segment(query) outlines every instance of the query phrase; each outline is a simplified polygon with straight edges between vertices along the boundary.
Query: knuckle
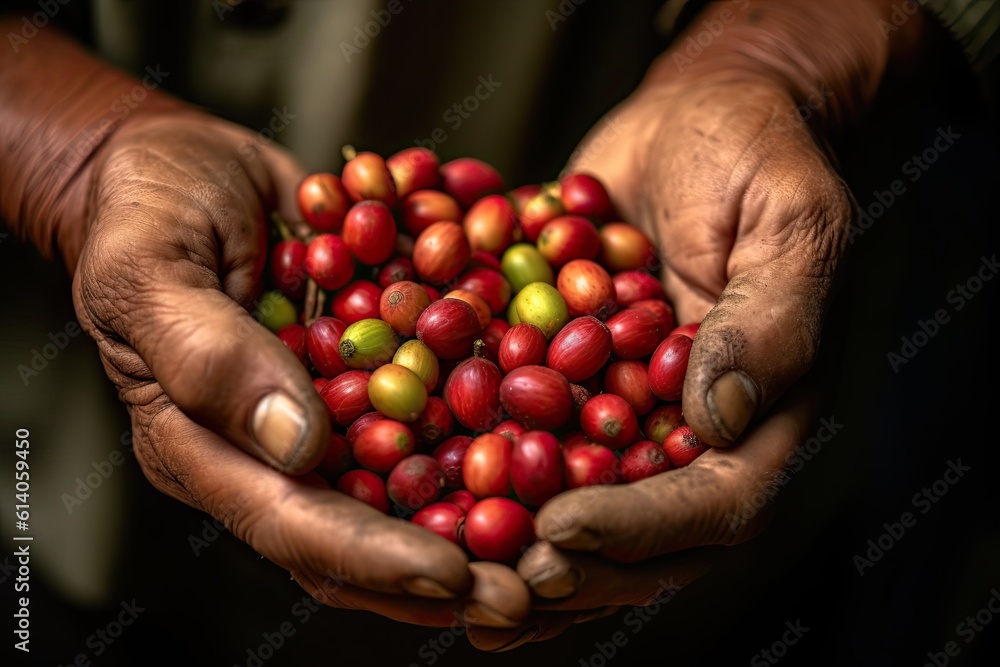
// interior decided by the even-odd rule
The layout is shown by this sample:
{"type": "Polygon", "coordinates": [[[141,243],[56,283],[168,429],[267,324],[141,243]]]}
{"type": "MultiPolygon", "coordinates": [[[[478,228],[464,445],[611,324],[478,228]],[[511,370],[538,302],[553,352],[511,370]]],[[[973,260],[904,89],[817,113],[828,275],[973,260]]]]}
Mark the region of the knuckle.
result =
{"type": "Polygon", "coordinates": [[[167,397],[161,393],[158,398],[145,405],[130,405],[129,410],[132,418],[133,430],[133,451],[144,474],[151,484],[160,491],[187,504],[204,509],[188,489],[182,469],[177,465],[173,454],[169,449],[169,440],[167,423],[172,407],[167,397]]]}
{"type": "Polygon", "coordinates": [[[742,500],[749,486],[738,465],[723,457],[714,457],[708,461],[703,457],[691,465],[672,471],[662,480],[652,478],[630,485],[642,494],[640,501],[644,506],[657,508],[655,517],[648,516],[624,522],[633,527],[624,534],[630,548],[641,558],[699,546],[735,544],[748,538],[747,528],[754,527],[739,522],[742,508],[749,507],[742,500]]]}
{"type": "Polygon", "coordinates": [[[752,184],[744,194],[744,210],[760,212],[760,229],[762,241],[758,251],[780,261],[796,275],[828,281],[833,275],[840,255],[846,247],[851,214],[849,193],[843,180],[838,176],[811,137],[805,136],[796,141],[776,141],[761,161],[752,184]]]}
{"type": "Polygon", "coordinates": [[[141,261],[136,254],[123,251],[123,247],[128,247],[124,239],[118,238],[121,234],[109,233],[106,227],[92,233],[80,265],[79,275],[75,292],[77,309],[88,332],[97,340],[106,335],[122,339],[125,332],[123,326],[136,305],[137,300],[148,282],[149,276],[141,267],[141,261]]]}
{"type": "Polygon", "coordinates": [[[517,563],[517,573],[527,579],[539,572],[568,564],[567,560],[549,541],[539,540],[526,550],[517,563]]]}
{"type": "Polygon", "coordinates": [[[796,267],[798,275],[813,279],[828,285],[834,274],[839,257],[845,248],[850,217],[846,194],[838,186],[835,190],[828,187],[822,190],[818,188],[808,204],[803,205],[798,214],[792,219],[787,243],[799,252],[792,254],[800,259],[800,266],[796,267]]]}
{"type": "MultiPolygon", "coordinates": [[[[772,515],[776,497],[787,480],[787,475],[780,470],[757,477],[734,476],[720,482],[728,488],[727,492],[718,494],[718,504],[705,514],[704,527],[708,543],[729,546],[745,542],[759,534],[769,522],[772,515]]],[[[724,459],[715,462],[713,466],[717,471],[726,464],[735,469],[734,465],[724,459]]]]}
{"type": "MultiPolygon", "coordinates": [[[[109,155],[100,193],[101,201],[115,205],[139,206],[134,201],[141,201],[157,210],[175,214],[162,220],[206,221],[220,229],[233,228],[233,220],[257,213],[259,197],[245,160],[235,148],[236,137],[227,133],[206,133],[205,128],[197,128],[193,143],[180,152],[176,145],[175,135],[149,131],[141,142],[126,142],[109,155]]],[[[256,152],[253,157],[247,157],[251,165],[257,165],[256,152]]]]}

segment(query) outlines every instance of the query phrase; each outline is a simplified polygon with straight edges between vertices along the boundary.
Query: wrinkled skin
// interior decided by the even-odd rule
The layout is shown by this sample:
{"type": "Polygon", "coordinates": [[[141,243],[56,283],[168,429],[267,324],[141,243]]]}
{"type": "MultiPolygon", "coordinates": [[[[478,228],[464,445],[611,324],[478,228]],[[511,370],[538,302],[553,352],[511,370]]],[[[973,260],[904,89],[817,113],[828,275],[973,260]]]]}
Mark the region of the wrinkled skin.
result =
{"type": "Polygon", "coordinates": [[[329,416],[305,369],[285,346],[249,314],[262,279],[264,214],[275,207],[288,218],[296,217],[294,192],[305,171],[277,147],[258,145],[253,160],[240,154],[253,136],[249,131],[198,112],[134,118],[101,149],[93,168],[89,227],[74,277],[74,301],[82,325],[97,341],[104,364],[133,420],[135,456],[149,480],[162,492],[212,515],[263,556],[287,569],[308,592],[331,606],[372,611],[404,622],[447,627],[467,608],[490,624],[513,625],[529,611],[529,590],[511,568],[489,563],[471,564],[458,546],[333,490],[314,474],[307,474],[322,455],[329,438],[329,416]],[[260,399],[278,389],[302,406],[307,428],[298,448],[277,455],[261,446],[251,426],[251,414],[260,399]],[[220,176],[231,161],[239,167],[231,177],[220,176]]]}
{"type": "Polygon", "coordinates": [[[367,609],[404,622],[445,626],[462,617],[474,646],[495,651],[545,639],[623,605],[648,604],[664,594],[664,582],[680,587],[707,571],[697,551],[665,557],[669,552],[741,541],[758,531],[768,512],[756,512],[734,530],[726,516],[740,513],[748,498],[774,487],[788,454],[813,430],[818,393],[805,383],[786,393],[813,365],[850,211],[842,186],[787,95],[769,82],[748,80],[646,86],[613,112],[614,125],[598,124],[572,168],[592,173],[606,182],[623,217],[643,227],[662,243],[665,287],[681,322],[705,320],[695,342],[685,390],[684,416],[713,449],[686,469],[631,485],[573,490],[553,499],[536,516],[540,540],[516,567],[469,562],[461,549],[433,534],[379,513],[305,474],[321,456],[329,434],[326,410],[294,355],[247,313],[260,287],[264,213],[272,207],[295,218],[294,189],[305,172],[274,146],[259,146],[253,160],[238,151],[250,132],[196,112],[133,119],[102,148],[93,167],[90,228],[75,275],[74,298],[81,321],[98,342],[105,367],[132,415],[136,456],[151,483],[169,495],[212,514],[262,555],[288,569],[305,589],[332,607],[367,609]],[[277,389],[302,406],[308,427],[298,447],[278,457],[259,444],[250,425],[254,405],[277,389]],[[728,449],[705,395],[711,382],[731,367],[746,370],[759,396],[750,416],[722,425],[740,446],[728,449]],[[232,159],[240,166],[230,178],[220,176],[232,159]],[[614,141],[607,141],[607,127],[621,128],[614,141]],[[615,562],[639,562],[640,567],[621,568],[615,562]]]}
{"type": "MultiPolygon", "coordinates": [[[[850,208],[846,191],[788,95],[773,83],[748,77],[720,76],[717,80],[677,81],[643,87],[594,128],[568,169],[591,173],[606,183],[621,216],[648,231],[662,250],[664,285],[681,323],[703,321],[695,340],[684,390],[683,412],[687,421],[713,448],[688,467],[629,485],[593,487],[569,491],[548,502],[535,517],[540,541],[519,561],[518,570],[547,611],[548,628],[580,610],[650,603],[664,594],[664,582],[680,586],[707,571],[709,562],[696,547],[737,544],[757,534],[767,520],[788,458],[818,425],[820,367],[812,369],[849,222],[850,208]],[[715,378],[735,367],[751,376],[759,398],[750,423],[723,423],[742,437],[735,448],[717,425],[706,395],[715,378]],[[642,562],[638,568],[614,564],[642,562]]],[[[520,640],[531,619],[510,631],[471,629],[470,634],[485,649],[520,640]]],[[[720,395],[715,406],[723,412],[732,407],[720,395]]],[[[553,633],[544,625],[534,640],[545,639],[553,633]]]]}

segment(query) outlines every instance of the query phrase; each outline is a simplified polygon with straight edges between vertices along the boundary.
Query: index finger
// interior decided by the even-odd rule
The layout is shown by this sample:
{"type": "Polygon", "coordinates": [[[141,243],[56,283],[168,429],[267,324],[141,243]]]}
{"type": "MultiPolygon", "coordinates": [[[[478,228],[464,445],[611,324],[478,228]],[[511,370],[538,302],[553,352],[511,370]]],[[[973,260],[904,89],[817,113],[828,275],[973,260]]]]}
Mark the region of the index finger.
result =
{"type": "Polygon", "coordinates": [[[813,426],[821,396],[818,379],[813,376],[810,382],[785,396],[769,417],[753,429],[739,446],[727,449],[711,449],[688,466],[626,485],[583,487],[557,496],[540,509],[536,517],[537,535],[561,548],[595,552],[616,561],[633,562],[668,553],[700,546],[737,544],[756,534],[768,519],[766,510],[785,477],[784,469],[795,450],[813,426]]]}
{"type": "Polygon", "coordinates": [[[420,527],[390,516],[337,491],[303,485],[238,449],[214,433],[194,423],[172,404],[158,411],[138,429],[135,444],[136,457],[153,484],[174,497],[205,510],[221,521],[231,532],[269,560],[293,572],[309,571],[333,575],[349,585],[385,593],[408,594],[443,599],[460,597],[471,589],[472,579],[465,553],[456,545],[420,527]]]}

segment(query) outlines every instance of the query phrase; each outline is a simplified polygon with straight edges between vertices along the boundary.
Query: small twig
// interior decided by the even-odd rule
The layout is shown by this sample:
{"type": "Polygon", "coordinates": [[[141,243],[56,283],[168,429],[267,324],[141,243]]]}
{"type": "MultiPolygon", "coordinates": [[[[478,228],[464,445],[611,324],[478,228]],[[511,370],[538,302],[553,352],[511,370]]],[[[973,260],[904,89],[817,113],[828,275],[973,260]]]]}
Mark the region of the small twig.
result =
{"type": "Polygon", "coordinates": [[[295,238],[288,224],[276,210],[271,213],[271,220],[274,226],[278,231],[283,241],[293,240],[295,238]]]}
{"type": "Polygon", "coordinates": [[[312,321],[322,316],[324,310],[326,298],[326,294],[325,290],[319,289],[316,300],[316,309],[313,316],[312,321]]]}
{"type": "Polygon", "coordinates": [[[307,326],[311,325],[322,313],[323,306],[325,301],[325,294],[313,279],[309,278],[307,282],[305,301],[303,313],[304,319],[304,324],[307,326]]]}
{"type": "Polygon", "coordinates": [[[558,180],[549,182],[543,183],[541,187],[543,192],[550,197],[556,199],[560,199],[561,195],[561,184],[558,180]]]}
{"type": "Polygon", "coordinates": [[[298,240],[308,244],[314,239],[317,233],[309,224],[302,220],[287,221],[276,211],[271,213],[271,220],[283,240],[298,240]]]}

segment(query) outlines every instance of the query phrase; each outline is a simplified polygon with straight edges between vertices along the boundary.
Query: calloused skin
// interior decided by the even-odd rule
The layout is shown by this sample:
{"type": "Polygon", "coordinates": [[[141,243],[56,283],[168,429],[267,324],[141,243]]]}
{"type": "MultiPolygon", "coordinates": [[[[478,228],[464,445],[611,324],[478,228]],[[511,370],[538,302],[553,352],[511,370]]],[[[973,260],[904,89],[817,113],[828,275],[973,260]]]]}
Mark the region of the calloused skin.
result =
{"type": "Polygon", "coordinates": [[[680,323],[700,321],[685,382],[683,408],[685,419],[712,448],[685,468],[627,485],[589,487],[565,492],[542,507],[535,518],[540,540],[524,554],[517,568],[536,596],[536,609],[547,610],[510,630],[470,628],[468,635],[480,648],[493,649],[549,638],[568,616],[603,606],[647,605],[665,594],[664,583],[680,587],[707,572],[711,559],[699,547],[737,544],[757,534],[770,516],[769,505],[759,509],[761,498],[773,498],[788,458],[816,427],[822,399],[816,369],[806,378],[819,350],[821,332],[849,222],[850,207],[844,187],[798,113],[791,96],[768,79],[723,74],[716,79],[680,80],[643,86],[598,125],[576,153],[581,158],[568,169],[594,174],[606,184],[620,213],[656,238],[662,254],[664,286],[680,323]],[[759,386],[761,422],[750,425],[736,447],[719,436],[704,395],[713,380],[732,368],[744,369],[759,386]],[[620,129],[616,140],[606,141],[607,126],[620,129]]]}
{"type": "Polygon", "coordinates": [[[709,35],[708,21],[715,21],[709,45],[692,59],[682,54],[684,36],[651,67],[642,85],[589,133],[568,168],[593,174],[605,183],[622,218],[643,228],[660,246],[665,290],[681,323],[700,321],[685,380],[682,408],[686,421],[711,449],[687,467],[627,485],[573,489],[552,499],[535,515],[539,541],[525,552],[516,569],[532,589],[536,611],[514,629],[468,628],[469,638],[481,649],[502,650],[555,636],[575,620],[590,620],[624,605],[647,605],[707,572],[717,551],[701,547],[738,544],[759,533],[767,522],[787,465],[800,444],[819,427],[818,416],[834,382],[829,346],[820,344],[842,263],[851,211],[846,189],[820,145],[855,122],[875,93],[889,62],[902,73],[922,46],[925,28],[920,13],[890,37],[878,30],[893,9],[892,0],[849,0],[834,4],[798,0],[718,1],[691,22],[687,35],[709,35]],[[805,108],[813,123],[805,123],[799,111],[805,108]]]}
{"type": "Polygon", "coordinates": [[[314,474],[305,476],[323,455],[330,435],[329,416],[306,370],[274,335],[251,316],[264,262],[264,215],[274,208],[290,219],[296,217],[295,189],[306,173],[283,150],[258,144],[254,159],[246,159],[237,149],[253,137],[250,131],[196,111],[138,116],[120,129],[100,150],[93,165],[89,210],[94,211],[76,269],[72,293],[81,324],[96,340],[106,370],[132,417],[135,455],[147,478],[162,492],[212,515],[264,556],[283,567],[310,593],[331,606],[374,611],[395,620],[427,625],[451,625],[460,609],[475,601],[509,626],[530,611],[529,591],[512,569],[492,563],[470,564],[461,548],[423,529],[384,514],[329,487],[314,474]],[[260,447],[250,426],[252,410],[263,397],[275,391],[282,391],[304,407],[307,430],[298,449],[281,461],[260,447]],[[232,159],[240,166],[235,176],[221,176],[232,159]]]}
{"type": "MultiPolygon", "coordinates": [[[[649,558],[705,545],[736,543],[755,533],[766,511],[733,532],[725,517],[773,482],[784,461],[810,428],[816,394],[797,389],[734,449],[714,449],[685,469],[631,485],[574,490],[550,501],[536,516],[540,541],[525,554],[515,571],[498,564],[470,563],[459,547],[303,477],[282,474],[309,471],[325,448],[330,422],[305,370],[285,347],[249,314],[261,280],[263,219],[270,207],[295,218],[294,190],[305,172],[277,147],[265,146],[249,162],[235,151],[248,131],[195,111],[137,118],[116,133],[95,159],[90,210],[95,211],[77,267],[73,291],[80,320],[97,341],[104,363],[133,419],[136,457],[152,484],[169,495],[211,514],[268,559],[288,569],[304,588],[331,606],[366,609],[412,624],[450,625],[459,613],[475,646],[493,650],[549,637],[612,606],[650,603],[667,580],[680,587],[706,571],[694,555],[662,561],[649,558]],[[250,413],[261,397],[280,389],[306,408],[309,433],[288,461],[276,461],[257,444],[249,427],[250,413]],[[242,167],[234,177],[219,178],[232,158],[242,167]],[[641,567],[619,568],[614,562],[645,561],[641,567]]],[[[582,150],[585,161],[572,167],[603,179],[624,216],[657,236],[664,253],[666,288],[681,322],[704,320],[694,346],[684,396],[704,396],[705,385],[734,363],[748,369],[761,386],[762,412],[812,363],[849,211],[842,186],[796,113],[791,98],[763,80],[642,89],[614,112],[624,133],[602,151],[582,150]]],[[[685,417],[708,440],[714,428],[702,401],[684,401],[685,417]]]]}
{"type": "MultiPolygon", "coordinates": [[[[492,563],[471,563],[460,548],[434,534],[383,514],[328,487],[311,471],[328,445],[330,419],[305,370],[288,349],[249,314],[262,280],[265,214],[274,208],[289,220],[298,217],[293,193],[306,171],[274,145],[258,145],[253,159],[238,147],[254,138],[248,130],[193,110],[135,114],[97,152],[86,173],[89,196],[81,249],[61,248],[74,275],[74,301],[82,324],[98,343],[103,362],[133,420],[135,455],[148,479],[164,493],[216,517],[263,556],[289,570],[304,589],[333,607],[369,610],[399,621],[440,627],[463,621],[472,644],[484,650],[505,650],[550,637],[626,605],[646,604],[704,575],[711,561],[702,546],[737,544],[759,532],[769,509],[746,513],[748,502],[774,490],[788,456],[814,429],[823,386],[814,365],[847,231],[850,206],[842,184],[807,126],[798,120],[795,96],[757,60],[743,68],[725,43],[740,36],[735,24],[702,55],[697,76],[653,76],[611,114],[622,131],[609,143],[600,122],[570,167],[604,180],[623,218],[644,228],[662,247],[664,285],[680,322],[702,321],[692,353],[682,402],[686,420],[712,449],[686,468],[628,485],[571,490],[551,500],[536,515],[539,538],[514,568],[492,563]],[[254,406],[277,391],[301,406],[305,432],[295,449],[278,456],[263,445],[252,427],[254,406]],[[736,369],[744,373],[752,401],[728,388],[713,393],[713,382],[736,369]],[[726,518],[735,514],[748,520],[736,527],[726,518]],[[726,64],[714,67],[713,48],[726,64]]],[[[762,4],[804,13],[825,11],[806,0],[773,0],[762,4]]],[[[885,58],[876,54],[845,72],[879,71],[885,58]]],[[[859,7],[888,7],[892,0],[848,0],[859,7]]],[[[876,14],[859,15],[858,25],[874,31],[876,14]]],[[[739,19],[751,33],[758,20],[747,13],[739,19]]],[[[872,51],[881,53],[882,38],[875,32],[872,51]]],[[[854,31],[830,32],[833,43],[854,31]]]]}

